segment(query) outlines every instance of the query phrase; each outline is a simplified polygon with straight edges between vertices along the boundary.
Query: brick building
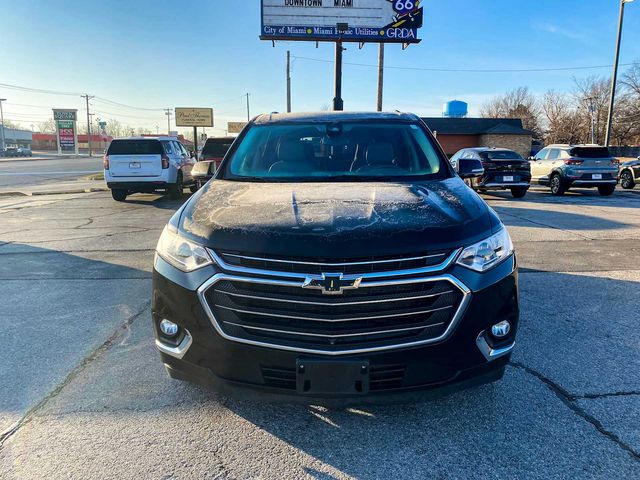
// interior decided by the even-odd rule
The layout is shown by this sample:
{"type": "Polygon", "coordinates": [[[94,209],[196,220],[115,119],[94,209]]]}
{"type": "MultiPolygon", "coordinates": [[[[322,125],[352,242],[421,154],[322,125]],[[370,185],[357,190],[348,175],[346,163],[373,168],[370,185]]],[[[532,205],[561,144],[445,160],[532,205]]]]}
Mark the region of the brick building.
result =
{"type": "Polygon", "coordinates": [[[422,119],[436,135],[446,154],[451,156],[461,149],[475,147],[500,147],[514,150],[526,158],[530,156],[532,144],[532,132],[523,128],[522,121],[518,119],[470,118],[457,118],[434,117],[422,119]]]}

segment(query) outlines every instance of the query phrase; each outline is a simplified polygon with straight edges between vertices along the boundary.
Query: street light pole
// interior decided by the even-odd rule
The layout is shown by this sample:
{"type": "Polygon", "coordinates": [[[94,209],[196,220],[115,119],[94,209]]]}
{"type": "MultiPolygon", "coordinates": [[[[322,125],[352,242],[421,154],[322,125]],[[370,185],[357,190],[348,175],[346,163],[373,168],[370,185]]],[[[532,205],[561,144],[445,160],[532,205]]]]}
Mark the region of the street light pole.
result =
{"type": "Polygon", "coordinates": [[[0,130],[1,136],[0,135],[1,142],[1,146],[0,148],[3,152],[5,148],[5,141],[4,122],[2,106],[2,102],[8,100],[4,98],[0,98],[0,130]]]}
{"type": "Polygon", "coordinates": [[[605,141],[605,146],[609,147],[611,135],[616,88],[620,49],[621,40],[624,15],[625,4],[633,2],[635,0],[620,0],[620,10],[615,55],[612,78],[609,109],[607,123],[605,141]]]}

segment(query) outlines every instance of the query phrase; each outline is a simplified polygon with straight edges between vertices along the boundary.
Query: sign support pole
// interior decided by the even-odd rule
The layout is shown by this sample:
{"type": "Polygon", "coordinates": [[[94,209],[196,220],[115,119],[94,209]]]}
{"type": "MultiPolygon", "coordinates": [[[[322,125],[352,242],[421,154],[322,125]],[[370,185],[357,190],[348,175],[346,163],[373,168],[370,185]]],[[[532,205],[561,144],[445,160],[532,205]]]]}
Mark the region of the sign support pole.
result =
{"type": "Polygon", "coordinates": [[[55,120],[56,126],[56,138],[58,154],[60,157],[62,153],[61,149],[60,136],[60,128],[59,121],[57,120],[55,120]]]}
{"type": "Polygon", "coordinates": [[[77,121],[74,121],[73,124],[74,137],[75,151],[75,155],[78,156],[79,156],[79,147],[77,137],[77,121]]]}
{"type": "Polygon", "coordinates": [[[194,153],[196,156],[197,159],[198,146],[197,129],[197,127],[196,126],[193,127],[194,143],[194,153]]]}
{"type": "Polygon", "coordinates": [[[385,48],[384,43],[379,43],[378,68],[378,76],[377,99],[377,111],[381,112],[383,108],[383,93],[384,71],[384,50],[385,48]]]}
{"type": "Polygon", "coordinates": [[[342,97],[342,65],[343,49],[341,40],[336,42],[335,59],[335,84],[334,88],[335,92],[333,102],[333,111],[341,111],[344,109],[344,105],[342,97]]]}
{"type": "Polygon", "coordinates": [[[286,63],[286,71],[287,93],[287,112],[290,113],[291,111],[291,69],[290,56],[290,52],[291,51],[287,50],[286,63]]]}

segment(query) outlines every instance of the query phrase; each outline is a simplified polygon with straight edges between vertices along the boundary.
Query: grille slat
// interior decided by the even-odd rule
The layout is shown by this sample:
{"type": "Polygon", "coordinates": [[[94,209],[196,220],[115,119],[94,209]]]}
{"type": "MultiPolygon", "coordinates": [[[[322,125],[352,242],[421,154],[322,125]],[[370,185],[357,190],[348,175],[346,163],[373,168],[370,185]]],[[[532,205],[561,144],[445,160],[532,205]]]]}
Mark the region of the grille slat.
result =
{"type": "Polygon", "coordinates": [[[218,252],[221,259],[230,266],[286,273],[313,274],[331,273],[358,274],[416,269],[440,265],[451,255],[451,251],[427,253],[402,257],[392,256],[375,256],[352,259],[314,259],[295,257],[279,257],[267,258],[251,255],[247,255],[237,252],[218,252]]]}

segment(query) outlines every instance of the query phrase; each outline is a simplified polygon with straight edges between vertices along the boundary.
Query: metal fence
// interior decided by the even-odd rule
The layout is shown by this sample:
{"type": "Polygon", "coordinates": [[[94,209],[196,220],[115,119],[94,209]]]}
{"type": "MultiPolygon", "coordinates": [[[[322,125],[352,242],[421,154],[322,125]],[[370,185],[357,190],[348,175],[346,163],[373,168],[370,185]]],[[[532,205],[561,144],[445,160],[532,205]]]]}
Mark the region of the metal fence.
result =
{"type": "Polygon", "coordinates": [[[640,146],[630,147],[610,146],[609,149],[612,155],[616,157],[631,157],[635,158],[640,156],[640,146]]]}

